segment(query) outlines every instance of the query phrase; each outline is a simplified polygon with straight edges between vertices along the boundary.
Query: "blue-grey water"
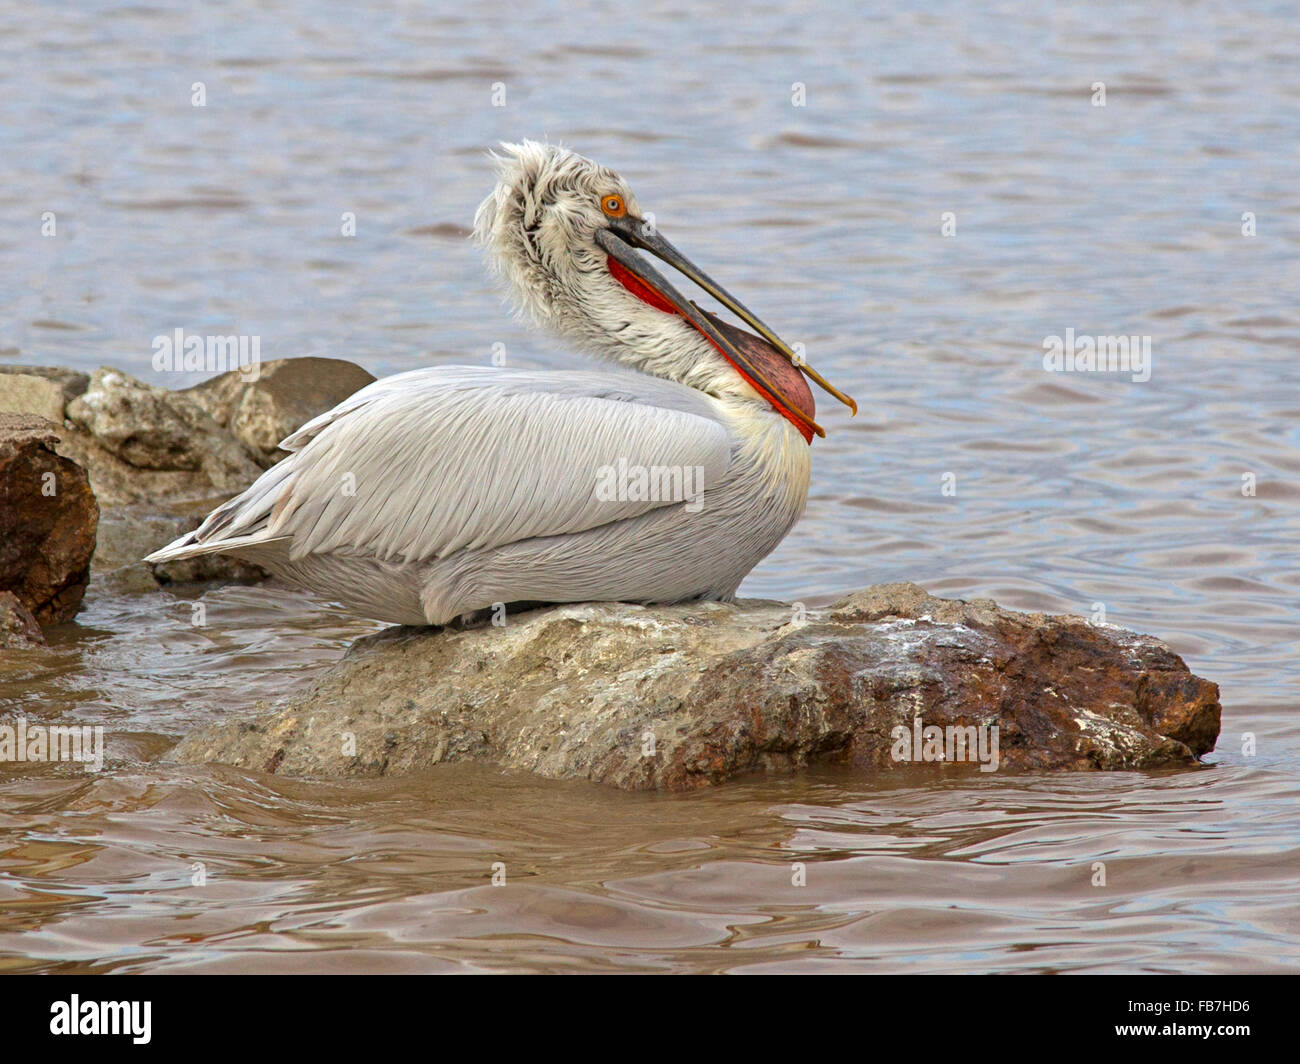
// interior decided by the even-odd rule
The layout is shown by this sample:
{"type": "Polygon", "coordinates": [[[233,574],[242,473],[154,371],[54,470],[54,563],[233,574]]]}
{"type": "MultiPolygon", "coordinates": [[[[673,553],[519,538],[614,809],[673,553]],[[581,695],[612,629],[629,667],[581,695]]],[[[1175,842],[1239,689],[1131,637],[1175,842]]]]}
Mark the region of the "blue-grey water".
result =
{"type": "Polygon", "coordinates": [[[509,318],[465,235],[492,178],[485,153],[497,140],[550,137],[621,171],[664,232],[862,403],[856,421],[823,403],[809,510],[794,534],[748,578],[742,593],[819,602],[868,583],[909,579],[945,596],[991,595],[1010,607],[1090,614],[1162,637],[1223,691],[1223,737],[1200,772],[926,779],[819,772],[677,797],[642,796],[458,767],[421,779],[328,784],[169,766],[153,760],[188,727],[300,689],[369,626],[287,588],[210,589],[207,628],[196,632],[182,594],[92,591],[77,623],[51,633],[52,650],[9,655],[0,665],[5,713],[108,725],[110,769],[88,778],[0,765],[0,969],[63,971],[1223,971],[1300,969],[1300,572],[1296,567],[1300,494],[1300,19],[1291,4],[886,4],[478,3],[0,3],[0,360],[119,369],[173,388],[199,378],[153,370],[151,340],[174,331],[259,335],[264,358],[317,354],[354,360],[379,375],[437,363],[487,363],[500,343],[511,366],[570,367],[576,358],[509,318]],[[1150,337],[1149,375],[1046,371],[1044,338],[1074,334],[1150,337]],[[494,861],[506,862],[508,886],[488,885],[494,861]],[[807,863],[807,886],[791,885],[792,863],[807,863]]]}

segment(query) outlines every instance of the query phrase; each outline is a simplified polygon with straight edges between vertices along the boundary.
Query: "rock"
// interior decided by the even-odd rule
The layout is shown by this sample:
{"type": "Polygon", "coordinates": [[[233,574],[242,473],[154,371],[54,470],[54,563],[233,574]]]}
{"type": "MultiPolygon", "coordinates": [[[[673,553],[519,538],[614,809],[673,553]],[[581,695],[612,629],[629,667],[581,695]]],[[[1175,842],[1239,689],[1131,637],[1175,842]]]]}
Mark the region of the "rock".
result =
{"type": "Polygon", "coordinates": [[[215,582],[249,584],[255,584],[268,578],[270,574],[259,566],[238,559],[217,555],[206,555],[197,557],[160,563],[144,563],[159,585],[168,586],[175,584],[215,582]]]}
{"type": "Polygon", "coordinates": [[[218,426],[198,404],[176,393],[144,383],[120,371],[102,367],[94,372],[86,391],[68,404],[67,418],[94,437],[107,451],[136,469],[171,471],[203,471],[215,492],[239,491],[262,472],[249,453],[218,426]]]}
{"type": "Polygon", "coordinates": [[[139,563],[144,556],[195,527],[195,518],[184,514],[160,513],[141,507],[114,507],[104,512],[101,516],[92,568],[93,572],[110,572],[139,563]]]}
{"type": "Polygon", "coordinates": [[[236,370],[181,392],[155,387],[118,370],[102,367],[92,375],[55,367],[0,366],[0,411],[36,414],[58,424],[59,453],[85,468],[97,498],[106,507],[227,497],[247,487],[260,473],[284,455],[276,446],[282,438],[375,379],[365,369],[343,360],[306,358],[276,360],[261,366],[258,380],[245,382],[236,370]]]}
{"type": "Polygon", "coordinates": [[[58,440],[55,424],[28,414],[0,413],[0,590],[11,591],[42,625],[70,620],[78,610],[89,579],[90,562],[94,550],[99,509],[84,469],[54,451],[58,440]]]}
{"type": "Polygon", "coordinates": [[[151,386],[115,369],[101,368],[90,378],[86,391],[67,404],[68,423],[61,432],[59,451],[85,467],[97,497],[104,505],[115,506],[142,502],[157,503],[226,496],[244,489],[263,471],[251,454],[211,419],[202,408],[179,393],[151,386]]]}
{"type": "Polygon", "coordinates": [[[141,562],[102,573],[95,576],[95,585],[98,592],[105,592],[116,595],[134,595],[156,593],[159,587],[159,583],[147,564],[141,562]]]}
{"type": "Polygon", "coordinates": [[[34,617],[14,594],[8,591],[0,591],[0,649],[10,649],[45,645],[45,640],[40,628],[34,617]]]}
{"type": "Polygon", "coordinates": [[[112,507],[101,516],[92,571],[120,574],[111,584],[114,589],[126,591],[155,590],[159,584],[219,581],[255,584],[270,575],[259,567],[235,558],[216,555],[155,564],[141,562],[146,555],[199,526],[203,517],[215,504],[205,503],[199,512],[159,512],[149,507],[112,507]]]}
{"type": "Polygon", "coordinates": [[[33,414],[62,426],[67,403],[86,390],[90,380],[87,374],[55,367],[0,366],[0,412],[33,414]]]}
{"type": "Polygon", "coordinates": [[[256,381],[246,381],[237,370],[211,379],[180,393],[198,404],[220,425],[226,428],[267,466],[285,455],[277,444],[307,421],[332,408],[376,378],[362,368],[345,360],[305,357],[271,361],[262,365],[256,381]]]}
{"type": "MultiPolygon", "coordinates": [[[[999,771],[1122,769],[1193,766],[1218,738],[1218,687],[1191,674],[1181,659],[1153,638],[1075,618],[1010,612],[987,600],[968,602],[935,599],[913,584],[872,587],[800,617],[790,605],[769,602],[709,603],[647,608],[622,604],[567,605],[510,616],[506,626],[464,630],[395,628],[362,639],[313,687],[277,711],[260,706],[252,720],[215,722],[186,737],[170,756],[186,763],[218,761],[248,769],[319,778],[422,772],[441,762],[478,759],[551,777],[587,779],[630,789],[687,790],[757,770],[788,772],[815,763],[851,765],[876,778],[924,769],[893,759],[918,716],[927,727],[997,727],[999,771]]],[[[945,764],[938,771],[978,771],[975,764],[945,764]]]]}
{"type": "Polygon", "coordinates": [[[203,463],[203,440],[193,424],[165,390],[151,386],[117,370],[100,368],[95,374],[87,390],[69,404],[68,417],[116,456],[135,468],[170,470],[199,470],[203,463]]]}
{"type": "Polygon", "coordinates": [[[212,481],[204,471],[168,470],[150,470],[134,467],[114,454],[87,432],[70,424],[65,424],[59,435],[59,453],[69,458],[87,470],[93,491],[101,504],[109,507],[139,503],[168,503],[181,500],[211,497],[214,493],[212,481]]]}

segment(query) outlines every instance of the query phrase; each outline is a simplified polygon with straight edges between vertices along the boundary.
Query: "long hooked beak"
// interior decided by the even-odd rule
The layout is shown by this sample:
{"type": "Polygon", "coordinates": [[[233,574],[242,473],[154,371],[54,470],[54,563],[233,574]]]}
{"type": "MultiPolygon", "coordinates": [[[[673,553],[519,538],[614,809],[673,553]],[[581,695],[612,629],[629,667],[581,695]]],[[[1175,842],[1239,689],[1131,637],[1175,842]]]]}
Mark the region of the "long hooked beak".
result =
{"type": "Polygon", "coordinates": [[[653,288],[763,388],[780,401],[821,437],[825,430],[795,408],[793,403],[776,388],[741,350],[714,325],[710,317],[683,296],[652,266],[631,249],[636,246],[651,253],[687,277],[742,319],[793,365],[828,393],[857,413],[857,404],[853,399],[830,384],[801,358],[762,321],[683,255],[644,220],[630,216],[609,220],[609,228],[597,231],[595,239],[605,252],[653,288]]]}

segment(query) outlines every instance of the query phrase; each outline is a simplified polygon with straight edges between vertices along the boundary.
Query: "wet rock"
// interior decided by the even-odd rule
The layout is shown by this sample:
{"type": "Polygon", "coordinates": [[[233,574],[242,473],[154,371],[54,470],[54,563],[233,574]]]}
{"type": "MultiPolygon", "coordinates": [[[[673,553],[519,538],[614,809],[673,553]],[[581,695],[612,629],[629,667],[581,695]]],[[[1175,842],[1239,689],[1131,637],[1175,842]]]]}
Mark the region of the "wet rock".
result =
{"type": "Polygon", "coordinates": [[[176,584],[217,582],[226,583],[255,584],[268,578],[270,574],[259,566],[238,559],[214,555],[205,556],[159,563],[144,563],[158,584],[165,586],[176,584]]]}
{"type": "Polygon", "coordinates": [[[110,572],[138,563],[147,554],[194,527],[194,518],[181,514],[155,512],[147,508],[133,507],[115,507],[104,512],[101,516],[92,568],[94,572],[110,572]]]}
{"type": "Polygon", "coordinates": [[[198,526],[205,514],[218,503],[210,500],[191,512],[160,512],[148,506],[112,507],[101,515],[92,571],[116,576],[109,584],[116,590],[128,591],[155,590],[158,585],[213,581],[247,583],[259,582],[269,575],[259,567],[238,559],[217,555],[155,564],[141,562],[145,556],[198,526]]]}
{"type": "Polygon", "coordinates": [[[238,371],[226,373],[180,393],[198,404],[220,425],[226,428],[267,466],[285,455],[277,444],[307,421],[332,408],[375,379],[369,372],[349,361],[325,358],[305,357],[271,361],[262,365],[257,380],[247,382],[238,371]]]}
{"type": "Polygon", "coordinates": [[[40,628],[32,614],[12,592],[0,590],[0,649],[10,649],[45,645],[45,640],[40,628]]]}
{"type": "Polygon", "coordinates": [[[106,593],[116,595],[137,595],[157,593],[160,584],[146,563],[138,563],[94,575],[94,584],[96,593],[106,593]]]}
{"type": "Polygon", "coordinates": [[[1153,638],[1077,618],[1008,612],[991,601],[937,600],[912,584],[868,588],[825,608],[803,611],[773,602],[710,603],[647,608],[620,604],[569,605],[510,616],[507,624],[466,630],[395,628],[362,639],[312,688],[277,711],[261,707],[251,720],[210,724],[184,739],[170,756],[183,762],[217,762],[288,775],[334,777],[422,772],[445,761],[479,759],[556,778],[588,779],[629,789],[687,790],[755,771],[790,772],[814,763],[850,765],[877,778],[919,771],[977,772],[973,756],[920,768],[900,756],[925,755],[924,726],[997,736],[997,771],[1144,769],[1191,765],[1212,748],[1219,731],[1218,687],[1191,674],[1179,657],[1153,638]]]}
{"type": "Polygon", "coordinates": [[[59,439],[54,423],[28,414],[0,413],[0,590],[11,591],[42,625],[70,620],[78,611],[88,580],[95,543],[99,509],[84,469],[54,451],[59,439]]]}
{"type": "Polygon", "coordinates": [[[67,403],[87,389],[90,377],[85,373],[54,367],[0,366],[0,412],[35,414],[60,426],[64,420],[67,403]]]}

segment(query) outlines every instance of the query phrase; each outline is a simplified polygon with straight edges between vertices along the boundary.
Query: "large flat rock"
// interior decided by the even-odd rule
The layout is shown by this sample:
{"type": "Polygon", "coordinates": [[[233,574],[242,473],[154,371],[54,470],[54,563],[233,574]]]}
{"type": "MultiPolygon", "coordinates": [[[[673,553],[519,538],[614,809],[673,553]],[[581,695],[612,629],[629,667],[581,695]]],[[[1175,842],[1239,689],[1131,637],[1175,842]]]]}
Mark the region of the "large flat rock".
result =
{"type": "MultiPolygon", "coordinates": [[[[828,607],[803,611],[786,604],[750,601],[653,607],[612,604],[569,605],[507,616],[505,625],[458,629],[393,628],[359,640],[321,680],[286,706],[204,727],[184,739],[169,756],[186,763],[215,762],[295,776],[344,777],[426,772],[444,761],[482,760],[555,778],[588,779],[629,789],[686,790],[754,771],[793,771],[816,762],[852,765],[877,776],[909,770],[899,751],[922,752],[910,739],[925,727],[998,729],[997,771],[1144,769],[1194,765],[1217,741],[1220,715],[1217,686],[1191,674],[1181,659],[1157,640],[1111,626],[1093,626],[1080,618],[1011,612],[986,599],[966,602],[933,598],[915,585],[895,583],[862,590],[828,607]]],[[[942,771],[977,772],[982,765],[971,758],[939,763],[942,771]]]]}

